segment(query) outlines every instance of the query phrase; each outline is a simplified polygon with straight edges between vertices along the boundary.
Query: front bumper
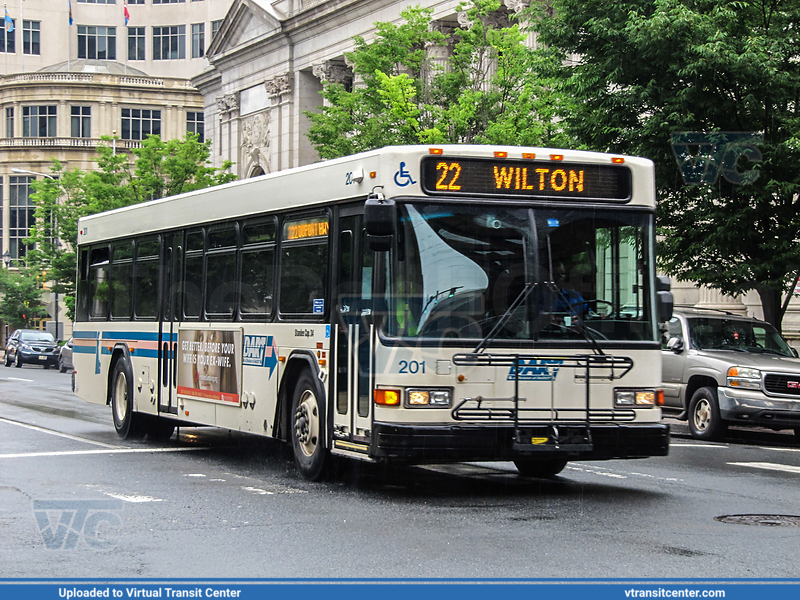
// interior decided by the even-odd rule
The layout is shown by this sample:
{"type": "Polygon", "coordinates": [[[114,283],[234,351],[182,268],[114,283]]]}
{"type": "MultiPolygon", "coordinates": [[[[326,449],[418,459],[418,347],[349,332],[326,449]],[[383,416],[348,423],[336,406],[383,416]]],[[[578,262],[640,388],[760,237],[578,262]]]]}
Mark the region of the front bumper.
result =
{"type": "Polygon", "coordinates": [[[718,392],[718,398],[720,410],[720,417],[724,420],[734,423],[749,424],[777,429],[783,429],[800,427],[800,399],[782,398],[774,398],[757,391],[732,390],[728,388],[719,387],[718,392]]]}
{"type": "MultiPolygon", "coordinates": [[[[413,462],[501,460],[512,460],[525,456],[532,456],[514,449],[514,428],[510,426],[490,426],[450,425],[446,426],[398,425],[375,423],[372,436],[372,454],[374,458],[413,462]]],[[[651,456],[667,456],[669,447],[669,426],[663,423],[644,424],[600,424],[591,426],[592,448],[572,451],[568,446],[560,448],[554,446],[535,453],[537,457],[594,460],[621,458],[643,458],[651,456]]]]}
{"type": "Polygon", "coordinates": [[[21,362],[27,364],[57,365],[58,357],[56,354],[48,353],[33,352],[19,351],[21,362]]]}

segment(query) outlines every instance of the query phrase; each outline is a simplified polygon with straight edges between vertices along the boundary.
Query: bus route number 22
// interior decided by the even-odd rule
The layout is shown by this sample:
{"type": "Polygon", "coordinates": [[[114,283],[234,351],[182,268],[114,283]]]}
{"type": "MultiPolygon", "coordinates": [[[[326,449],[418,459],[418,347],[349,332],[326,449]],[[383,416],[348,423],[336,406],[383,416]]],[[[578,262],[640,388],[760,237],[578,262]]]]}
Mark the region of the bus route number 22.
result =
{"type": "Polygon", "coordinates": [[[461,165],[457,162],[440,162],[436,164],[436,169],[440,174],[436,184],[436,189],[441,190],[456,191],[461,189],[461,184],[456,184],[461,174],[461,165]]]}
{"type": "Polygon", "coordinates": [[[425,373],[425,361],[419,361],[411,360],[413,361],[400,360],[399,363],[399,374],[410,374],[425,373]]]}

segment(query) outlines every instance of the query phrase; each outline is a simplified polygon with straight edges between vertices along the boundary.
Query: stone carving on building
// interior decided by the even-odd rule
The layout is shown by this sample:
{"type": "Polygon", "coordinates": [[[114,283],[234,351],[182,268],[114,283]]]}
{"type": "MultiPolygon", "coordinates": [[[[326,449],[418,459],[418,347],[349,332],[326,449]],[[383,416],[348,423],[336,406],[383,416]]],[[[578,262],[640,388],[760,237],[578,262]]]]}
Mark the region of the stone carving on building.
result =
{"type": "MultiPolygon", "coordinates": [[[[487,15],[482,18],[484,25],[491,26],[498,28],[508,27],[511,23],[509,16],[509,7],[507,6],[508,1],[504,7],[502,4],[498,10],[487,15]]],[[[469,28],[472,24],[468,16],[466,11],[457,12],[457,20],[460,26],[464,28],[469,28]]]]}
{"type": "Polygon", "coordinates": [[[278,76],[266,81],[264,85],[267,92],[272,98],[278,98],[290,94],[293,90],[294,78],[293,74],[290,73],[278,76]]]}
{"type": "Polygon", "coordinates": [[[504,4],[508,9],[516,14],[518,14],[524,10],[530,4],[530,0],[504,0],[504,4]]]}
{"type": "Polygon", "coordinates": [[[323,63],[319,63],[312,66],[312,74],[324,83],[338,83],[348,87],[352,85],[354,77],[352,67],[347,64],[343,61],[324,61],[323,63]]]}
{"type": "Polygon", "coordinates": [[[242,163],[247,165],[247,172],[251,172],[257,164],[264,172],[269,173],[270,119],[268,110],[263,111],[243,118],[241,122],[242,163]]]}
{"type": "Polygon", "coordinates": [[[231,94],[227,94],[220,98],[216,99],[218,111],[221,113],[228,113],[235,110],[239,110],[239,96],[238,92],[231,94]]]}

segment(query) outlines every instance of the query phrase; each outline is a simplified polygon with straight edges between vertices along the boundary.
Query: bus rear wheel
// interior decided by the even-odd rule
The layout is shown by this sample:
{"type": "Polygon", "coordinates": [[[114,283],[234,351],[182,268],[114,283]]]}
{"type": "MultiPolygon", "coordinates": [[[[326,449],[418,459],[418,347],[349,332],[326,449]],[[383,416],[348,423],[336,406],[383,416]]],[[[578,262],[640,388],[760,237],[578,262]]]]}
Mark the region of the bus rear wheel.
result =
{"type": "Polygon", "coordinates": [[[140,419],[133,409],[133,381],[132,372],[129,363],[124,359],[118,359],[115,364],[112,376],[110,400],[115,429],[119,437],[123,439],[134,439],[142,436],[140,419]]]}
{"type": "Polygon", "coordinates": [[[526,477],[549,478],[553,477],[560,473],[565,467],[567,463],[567,459],[526,459],[516,459],[513,461],[518,470],[521,475],[526,477]]]}
{"type": "Polygon", "coordinates": [[[327,462],[328,452],[324,445],[324,397],[319,385],[310,372],[306,370],[301,374],[295,388],[292,401],[291,416],[291,428],[290,433],[295,462],[300,473],[306,478],[313,481],[321,479],[327,462]]]}

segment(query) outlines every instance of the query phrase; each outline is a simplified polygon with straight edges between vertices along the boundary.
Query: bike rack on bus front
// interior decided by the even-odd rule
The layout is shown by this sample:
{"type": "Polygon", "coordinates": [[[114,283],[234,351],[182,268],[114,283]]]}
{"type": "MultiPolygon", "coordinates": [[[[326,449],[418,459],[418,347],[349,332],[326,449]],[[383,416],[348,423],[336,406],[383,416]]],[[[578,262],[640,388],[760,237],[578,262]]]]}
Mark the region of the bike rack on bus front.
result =
{"type": "Polygon", "coordinates": [[[470,367],[510,367],[509,378],[513,372],[514,384],[514,395],[509,398],[486,398],[479,396],[464,399],[452,409],[451,414],[454,420],[512,423],[514,428],[513,450],[523,453],[564,451],[571,452],[592,451],[591,421],[616,422],[627,422],[635,420],[635,412],[631,409],[590,409],[590,386],[592,379],[615,380],[623,377],[634,367],[631,357],[600,354],[571,355],[496,354],[476,352],[453,355],[454,365],[470,367]],[[535,408],[520,406],[519,385],[521,369],[530,368],[531,364],[544,369],[557,368],[583,369],[585,381],[585,408],[535,408]],[[599,370],[603,370],[602,376],[592,374],[599,370]]]}

